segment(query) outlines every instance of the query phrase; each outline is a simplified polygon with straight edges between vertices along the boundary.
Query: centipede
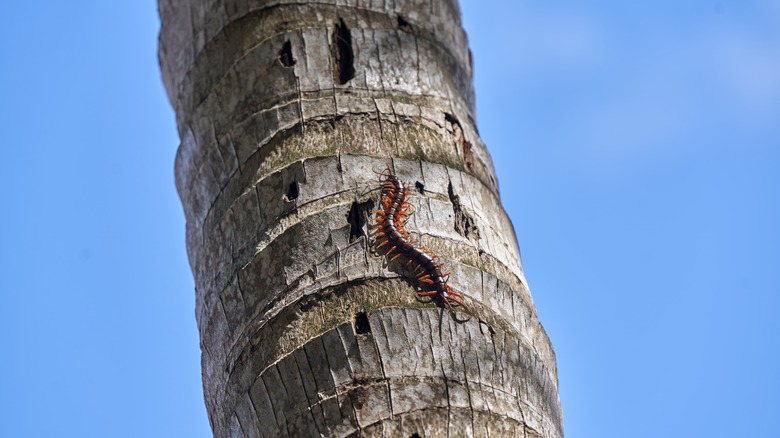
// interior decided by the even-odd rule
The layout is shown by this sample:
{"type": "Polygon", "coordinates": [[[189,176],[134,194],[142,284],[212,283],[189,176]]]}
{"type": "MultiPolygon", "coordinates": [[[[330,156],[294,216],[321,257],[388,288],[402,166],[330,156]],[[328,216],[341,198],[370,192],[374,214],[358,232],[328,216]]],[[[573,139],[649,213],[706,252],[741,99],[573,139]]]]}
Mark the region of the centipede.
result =
{"type": "Polygon", "coordinates": [[[470,311],[463,301],[463,295],[455,291],[448,285],[449,275],[444,273],[444,266],[437,255],[417,244],[406,229],[406,224],[414,210],[410,200],[412,193],[410,187],[394,174],[389,167],[383,172],[379,173],[382,186],[379,208],[375,212],[374,224],[375,250],[384,253],[390,263],[401,263],[420,288],[417,294],[422,297],[428,297],[438,301],[450,311],[454,311],[456,307],[460,307],[470,315],[470,311]]]}

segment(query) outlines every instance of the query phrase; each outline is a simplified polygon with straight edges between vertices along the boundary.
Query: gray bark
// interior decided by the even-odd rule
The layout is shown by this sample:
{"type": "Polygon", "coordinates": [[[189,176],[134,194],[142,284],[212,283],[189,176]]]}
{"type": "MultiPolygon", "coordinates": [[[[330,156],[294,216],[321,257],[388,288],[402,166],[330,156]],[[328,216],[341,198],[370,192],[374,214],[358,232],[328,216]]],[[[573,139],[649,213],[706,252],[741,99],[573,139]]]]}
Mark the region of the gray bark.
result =
{"type": "Polygon", "coordinates": [[[492,162],[476,131],[470,55],[456,0],[323,0],[315,2],[276,0],[161,0],[160,62],[168,95],[176,111],[181,142],[176,161],[176,183],[185,208],[188,251],[196,282],[196,316],[200,332],[205,397],[214,436],[444,436],[563,436],[555,356],[538,318],[523,274],[514,231],[500,203],[492,162]],[[379,172],[389,165],[413,188],[415,212],[406,227],[418,241],[443,259],[452,286],[465,297],[475,316],[446,311],[416,296],[417,285],[373,250],[368,224],[379,195],[379,172]]]}

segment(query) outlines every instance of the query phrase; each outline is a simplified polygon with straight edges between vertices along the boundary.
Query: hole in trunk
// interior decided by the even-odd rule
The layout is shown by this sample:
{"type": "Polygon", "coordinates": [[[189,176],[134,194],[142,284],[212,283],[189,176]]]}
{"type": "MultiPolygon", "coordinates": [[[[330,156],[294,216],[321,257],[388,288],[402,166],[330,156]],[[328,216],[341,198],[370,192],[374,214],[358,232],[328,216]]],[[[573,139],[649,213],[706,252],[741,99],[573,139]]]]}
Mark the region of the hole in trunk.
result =
{"type": "Polygon", "coordinates": [[[293,57],[290,40],[288,40],[283,44],[282,48],[279,53],[278,58],[283,66],[287,67],[291,67],[295,65],[296,61],[293,57]]]}
{"type": "Polygon", "coordinates": [[[289,201],[293,200],[298,198],[299,194],[299,187],[297,181],[293,181],[289,186],[286,194],[285,195],[286,199],[289,201]]]}
{"type": "Polygon", "coordinates": [[[365,234],[363,229],[374,206],[373,201],[369,200],[362,203],[354,202],[351,205],[349,213],[347,215],[347,220],[350,225],[350,239],[349,237],[350,244],[365,234]]]}
{"type": "Polygon", "coordinates": [[[445,117],[445,121],[448,123],[453,124],[457,124],[459,127],[460,125],[459,120],[453,115],[449,113],[445,113],[444,115],[445,117]]]}
{"type": "Polygon", "coordinates": [[[398,14],[397,18],[397,22],[398,28],[404,31],[408,31],[411,30],[411,26],[407,20],[402,16],[398,14]]]}
{"type": "Polygon", "coordinates": [[[337,78],[340,84],[345,84],[355,76],[354,59],[354,54],[352,44],[351,32],[344,22],[343,18],[339,17],[339,22],[336,26],[336,31],[334,35],[336,51],[337,78]]]}
{"type": "Polygon", "coordinates": [[[354,322],[355,334],[364,334],[371,333],[371,328],[370,323],[367,316],[365,312],[360,312],[356,314],[354,322]]]}

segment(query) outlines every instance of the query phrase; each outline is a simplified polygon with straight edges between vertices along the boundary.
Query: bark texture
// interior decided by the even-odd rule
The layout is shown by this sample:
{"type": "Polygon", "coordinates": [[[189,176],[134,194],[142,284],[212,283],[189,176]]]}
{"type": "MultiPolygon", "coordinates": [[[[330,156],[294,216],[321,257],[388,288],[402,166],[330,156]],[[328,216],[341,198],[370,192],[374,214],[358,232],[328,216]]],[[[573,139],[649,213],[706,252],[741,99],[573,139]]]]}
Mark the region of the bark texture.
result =
{"type": "Polygon", "coordinates": [[[176,162],[176,182],[186,212],[188,253],[196,281],[196,315],[201,337],[204,391],[211,424],[217,437],[306,436],[563,436],[554,351],[537,317],[523,273],[514,231],[500,204],[491,160],[475,129],[470,55],[456,0],[296,0],[161,0],[160,60],[166,89],[176,112],[181,141],[176,162]],[[416,297],[416,285],[373,250],[368,225],[381,188],[376,173],[389,165],[415,189],[415,211],[407,226],[413,237],[442,258],[452,286],[465,297],[475,316],[454,315],[416,297]]]}

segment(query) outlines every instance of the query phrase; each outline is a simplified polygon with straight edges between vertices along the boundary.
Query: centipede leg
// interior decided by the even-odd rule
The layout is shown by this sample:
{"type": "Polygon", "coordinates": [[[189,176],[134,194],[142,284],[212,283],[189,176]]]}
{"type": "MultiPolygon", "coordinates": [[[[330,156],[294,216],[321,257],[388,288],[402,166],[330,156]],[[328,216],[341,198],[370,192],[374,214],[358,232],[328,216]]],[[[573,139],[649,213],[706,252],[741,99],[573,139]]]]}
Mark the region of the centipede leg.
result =
{"type": "Polygon", "coordinates": [[[384,241],[377,245],[376,248],[377,249],[378,249],[385,245],[390,243],[390,241],[388,240],[384,240],[384,241]]]}
{"type": "Polygon", "coordinates": [[[434,290],[432,291],[418,291],[417,294],[421,296],[434,296],[439,294],[439,292],[434,290]]]}
{"type": "Polygon", "coordinates": [[[389,259],[390,262],[392,262],[401,257],[405,254],[402,253],[398,253],[389,259]]]}

